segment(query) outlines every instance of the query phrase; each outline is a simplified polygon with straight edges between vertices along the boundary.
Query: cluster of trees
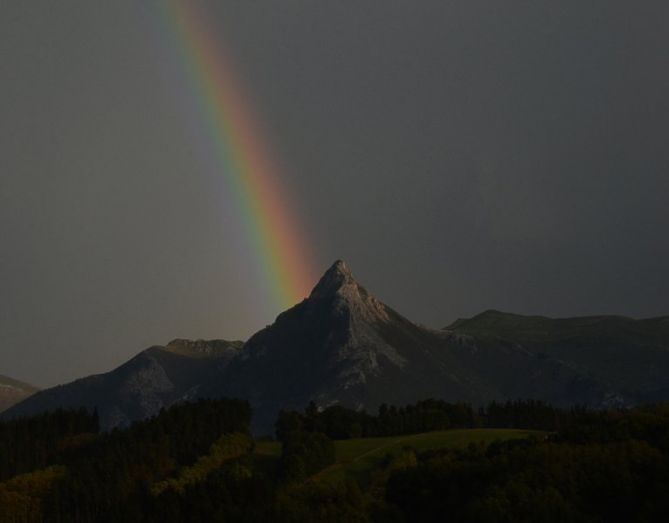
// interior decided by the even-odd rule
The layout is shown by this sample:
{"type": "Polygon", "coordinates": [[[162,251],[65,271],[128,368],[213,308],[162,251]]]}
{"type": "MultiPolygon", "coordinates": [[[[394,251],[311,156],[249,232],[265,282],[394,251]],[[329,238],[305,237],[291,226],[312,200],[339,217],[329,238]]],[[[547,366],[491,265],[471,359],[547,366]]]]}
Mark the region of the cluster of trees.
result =
{"type": "Polygon", "coordinates": [[[250,435],[236,432],[229,434],[225,434],[212,444],[209,451],[206,455],[200,456],[192,466],[186,466],[181,469],[176,476],[157,482],[151,486],[151,492],[155,497],[170,489],[183,494],[187,486],[203,482],[210,473],[224,466],[229,461],[244,456],[253,450],[254,442],[250,435]]]}
{"type": "Polygon", "coordinates": [[[44,416],[0,424],[0,447],[7,450],[0,459],[5,465],[20,462],[28,474],[24,482],[43,484],[49,478],[49,488],[17,490],[10,480],[0,484],[0,489],[20,495],[11,506],[0,506],[0,521],[50,521],[67,522],[90,521],[139,521],[153,484],[173,475],[183,467],[193,465],[199,457],[207,453],[212,445],[222,434],[238,432],[248,435],[252,411],[247,402],[238,400],[202,400],[194,403],[178,405],[163,411],[152,419],[134,424],[129,429],[97,434],[97,416],[83,411],[71,412],[58,411],[44,416]],[[24,453],[47,448],[30,463],[24,453]],[[34,500],[38,494],[40,501],[36,511],[34,500]],[[48,466],[59,466],[47,474],[48,466]]]}
{"type": "Polygon", "coordinates": [[[430,399],[402,407],[381,405],[376,415],[339,406],[332,406],[320,411],[313,402],[301,413],[293,411],[281,411],[276,424],[276,434],[278,439],[282,440],[286,433],[297,431],[320,432],[335,440],[365,437],[377,437],[419,433],[458,428],[492,427],[555,431],[567,425],[585,410],[577,408],[569,410],[560,410],[540,401],[528,400],[509,401],[501,403],[493,402],[486,407],[475,410],[471,405],[462,403],[449,403],[441,400],[430,399]]]}
{"type": "Polygon", "coordinates": [[[48,494],[56,481],[63,480],[68,472],[64,466],[50,466],[30,473],[20,474],[10,479],[0,483],[0,521],[7,522],[42,521],[42,498],[48,494]]]}
{"type": "Polygon", "coordinates": [[[45,521],[130,521],[139,519],[151,485],[176,473],[183,467],[192,465],[198,457],[208,452],[211,446],[222,434],[238,432],[248,434],[252,411],[245,400],[201,400],[194,403],[177,405],[149,420],[137,423],[125,430],[118,430],[102,434],[94,441],[82,447],[65,463],[69,473],[66,481],[56,483],[50,495],[45,499],[44,508],[45,521]]]}
{"type": "Polygon", "coordinates": [[[261,522],[276,521],[275,508],[278,485],[275,472],[275,463],[260,459],[252,454],[245,454],[225,462],[218,468],[209,472],[202,481],[185,483],[182,489],[166,489],[157,496],[147,494],[141,495],[142,507],[137,507],[127,518],[116,521],[140,521],[162,523],[193,523],[227,521],[261,522]]]}
{"type": "Polygon", "coordinates": [[[303,413],[283,412],[277,421],[277,433],[281,442],[281,455],[257,453],[249,431],[251,410],[246,402],[235,400],[206,400],[175,406],[152,419],[109,433],[98,433],[95,413],[61,411],[35,418],[0,424],[0,464],[5,475],[0,482],[0,523],[141,521],[166,523],[211,521],[280,522],[365,522],[442,521],[445,515],[456,521],[659,521],[669,513],[669,404],[624,411],[557,410],[539,402],[506,402],[475,411],[470,407],[429,400],[402,408],[382,407],[375,416],[337,407],[319,411],[313,404],[303,413]],[[363,483],[348,479],[333,483],[323,481],[319,472],[335,463],[334,439],[365,435],[375,436],[468,426],[551,428],[551,432],[527,439],[469,446],[466,450],[433,450],[419,453],[410,448],[379,458],[363,483]],[[37,457],[25,457],[35,448],[37,457]]]}
{"type": "Polygon", "coordinates": [[[89,413],[84,409],[72,411],[58,410],[42,414],[29,418],[7,421],[0,423],[0,481],[4,481],[17,475],[43,468],[56,462],[59,456],[70,446],[75,445],[82,434],[96,434],[99,429],[97,413],[89,413]]]}
{"type": "Polygon", "coordinates": [[[437,400],[425,400],[412,405],[401,407],[381,405],[376,416],[363,411],[358,411],[335,405],[320,411],[312,401],[303,413],[293,411],[281,411],[276,422],[276,436],[281,441],[286,433],[298,431],[320,432],[335,440],[365,437],[377,437],[416,433],[453,428],[463,428],[479,426],[480,421],[470,405],[464,404],[453,404],[437,400]]]}

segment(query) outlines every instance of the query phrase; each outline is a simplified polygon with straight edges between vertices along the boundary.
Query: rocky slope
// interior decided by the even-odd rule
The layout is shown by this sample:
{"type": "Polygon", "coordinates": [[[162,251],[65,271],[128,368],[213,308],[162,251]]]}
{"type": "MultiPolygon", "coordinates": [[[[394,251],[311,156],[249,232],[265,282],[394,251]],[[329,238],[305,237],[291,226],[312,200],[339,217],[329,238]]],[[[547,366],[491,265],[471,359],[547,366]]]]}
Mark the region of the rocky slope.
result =
{"type": "Polygon", "coordinates": [[[38,391],[39,389],[30,385],[0,374],[0,412],[4,411],[10,407],[22,401],[38,391]]]}

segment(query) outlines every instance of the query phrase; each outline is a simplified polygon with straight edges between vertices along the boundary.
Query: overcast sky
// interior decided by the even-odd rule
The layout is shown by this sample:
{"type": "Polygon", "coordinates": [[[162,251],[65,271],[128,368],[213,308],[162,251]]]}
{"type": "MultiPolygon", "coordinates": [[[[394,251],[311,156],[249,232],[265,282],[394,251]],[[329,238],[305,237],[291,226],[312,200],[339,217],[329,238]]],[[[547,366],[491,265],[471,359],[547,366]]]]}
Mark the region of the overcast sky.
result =
{"type": "MultiPolygon", "coordinates": [[[[209,20],[225,38],[278,159],[322,272],[337,258],[345,258],[358,280],[380,299],[414,320],[437,328],[490,308],[520,313],[565,316],[609,313],[641,317],[669,314],[669,1],[547,1],[239,0],[202,3],[209,20]]],[[[279,311],[263,303],[265,283],[247,267],[253,252],[227,214],[231,208],[217,175],[200,155],[179,76],[154,2],[122,1],[25,0],[0,2],[0,372],[44,387],[115,367],[145,347],[178,337],[243,339],[272,321],[279,311]]]]}

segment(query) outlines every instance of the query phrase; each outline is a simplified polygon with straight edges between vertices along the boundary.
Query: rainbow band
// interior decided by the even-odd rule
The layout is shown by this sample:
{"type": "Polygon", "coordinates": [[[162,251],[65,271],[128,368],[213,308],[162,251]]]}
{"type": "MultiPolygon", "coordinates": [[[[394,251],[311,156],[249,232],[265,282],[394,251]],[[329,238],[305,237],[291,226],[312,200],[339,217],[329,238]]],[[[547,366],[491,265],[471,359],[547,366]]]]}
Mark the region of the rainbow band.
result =
{"type": "Polygon", "coordinates": [[[296,303],[306,296],[315,280],[306,245],[281,186],[280,176],[269,157],[256,124],[256,119],[243,95],[239,79],[225,53],[221,44],[207,28],[206,24],[191,2],[172,0],[165,3],[165,15],[177,38],[177,48],[207,119],[207,127],[216,149],[216,154],[232,196],[240,205],[247,231],[264,273],[270,284],[276,305],[283,309],[296,303]]]}

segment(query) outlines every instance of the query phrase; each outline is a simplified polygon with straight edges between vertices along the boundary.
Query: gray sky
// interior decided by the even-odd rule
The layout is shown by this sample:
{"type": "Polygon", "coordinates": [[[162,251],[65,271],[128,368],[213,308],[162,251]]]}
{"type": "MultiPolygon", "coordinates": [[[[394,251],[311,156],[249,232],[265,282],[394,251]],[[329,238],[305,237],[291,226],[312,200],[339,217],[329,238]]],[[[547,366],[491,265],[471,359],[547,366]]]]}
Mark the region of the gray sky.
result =
{"type": "MultiPolygon", "coordinates": [[[[665,1],[363,1],[237,1],[211,2],[206,15],[225,37],[262,120],[323,272],[335,258],[345,258],[358,279],[378,297],[412,319],[436,327],[489,308],[557,316],[611,313],[640,317],[669,314],[669,142],[669,4],[665,1]]],[[[278,311],[262,304],[264,283],[249,267],[250,250],[218,178],[201,156],[176,67],[157,17],[157,3],[129,1],[25,1],[0,3],[0,372],[44,386],[111,369],[147,346],[179,337],[244,338],[272,321],[278,311]]]]}

